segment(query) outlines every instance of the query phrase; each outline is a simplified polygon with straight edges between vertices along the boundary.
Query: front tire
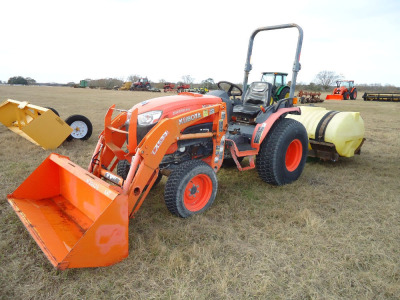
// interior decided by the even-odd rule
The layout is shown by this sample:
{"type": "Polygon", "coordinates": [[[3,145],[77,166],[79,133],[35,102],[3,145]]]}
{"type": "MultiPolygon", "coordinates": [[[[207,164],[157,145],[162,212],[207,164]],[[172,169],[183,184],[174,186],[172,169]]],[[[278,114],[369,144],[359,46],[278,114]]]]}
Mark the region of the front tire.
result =
{"type": "Polygon", "coordinates": [[[298,179],[303,171],[306,161],[308,150],[308,136],[306,130],[302,124],[295,120],[291,119],[283,119],[274,124],[267,136],[262,143],[258,154],[256,157],[256,166],[259,177],[266,182],[277,186],[288,184],[298,179]]]}
{"type": "Polygon", "coordinates": [[[343,99],[345,100],[349,100],[350,99],[350,95],[349,92],[345,92],[343,95],[343,99]]]}
{"type": "Polygon", "coordinates": [[[172,213],[182,218],[186,218],[196,214],[201,213],[210,207],[214,201],[217,193],[218,184],[216,174],[210,166],[201,160],[193,160],[184,162],[177,166],[168,178],[165,188],[164,197],[167,208],[172,213]]]}

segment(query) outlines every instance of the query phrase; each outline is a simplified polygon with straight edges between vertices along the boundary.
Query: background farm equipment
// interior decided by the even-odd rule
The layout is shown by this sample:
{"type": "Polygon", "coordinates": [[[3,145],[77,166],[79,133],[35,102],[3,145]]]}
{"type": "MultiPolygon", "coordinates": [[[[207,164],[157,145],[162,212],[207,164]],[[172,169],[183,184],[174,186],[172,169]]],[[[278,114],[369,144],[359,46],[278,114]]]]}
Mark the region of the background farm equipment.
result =
{"type": "Polygon", "coordinates": [[[126,82],[118,89],[121,90],[130,90],[132,85],[132,82],[126,82]]]}
{"type": "Polygon", "coordinates": [[[164,90],[164,92],[175,92],[179,93],[184,92],[189,92],[190,86],[190,84],[179,83],[177,84],[171,83],[167,82],[169,83],[165,83],[163,88],[164,90]]]}
{"type": "Polygon", "coordinates": [[[201,94],[205,94],[210,91],[206,88],[198,87],[200,88],[190,88],[182,90],[185,92],[196,93],[201,94]]]}
{"type": "Polygon", "coordinates": [[[250,37],[243,85],[245,92],[241,103],[231,100],[232,95],[241,96],[242,92],[239,86],[229,83],[228,91],[217,90],[205,95],[186,93],[174,96],[157,98],[133,106],[129,111],[119,110],[119,114],[112,118],[116,105],[109,108],[104,121],[104,127],[86,172],[67,158],[53,153],[11,194],[7,196],[9,202],[29,232],[52,264],[59,269],[105,266],[119,262],[128,255],[128,229],[129,217],[133,217],[140,207],[151,189],[161,175],[169,176],[165,186],[164,199],[168,210],[173,214],[185,218],[204,211],[211,206],[216,196],[218,187],[216,173],[220,168],[226,156],[234,161],[239,170],[257,169],[257,173],[263,181],[275,185],[284,185],[297,180],[302,172],[306,161],[308,137],[304,126],[295,120],[282,118],[289,114],[300,114],[300,108],[292,106],[292,98],[282,99],[269,107],[272,87],[268,82],[256,82],[246,88],[251,67],[250,62],[254,37],[261,31],[297,27],[299,34],[292,76],[291,97],[295,88],[297,74],[300,69],[299,59],[303,36],[302,29],[295,23],[256,29],[250,37]],[[251,164],[247,167],[241,167],[239,160],[247,156],[251,164]]]}
{"type": "Polygon", "coordinates": [[[136,82],[134,82],[131,86],[130,90],[135,91],[146,91],[151,89],[151,84],[147,78],[147,77],[145,78],[141,78],[136,82]]]}
{"type": "Polygon", "coordinates": [[[321,93],[319,92],[309,92],[301,90],[300,90],[297,97],[301,100],[298,101],[302,104],[309,103],[315,103],[324,102],[324,100],[320,98],[321,93]]]}
{"type": "Polygon", "coordinates": [[[163,88],[164,92],[170,92],[175,91],[175,84],[173,83],[166,82],[165,84],[164,82],[164,86],[163,88]]]}
{"type": "Polygon", "coordinates": [[[340,80],[336,82],[337,86],[334,90],[332,95],[327,95],[326,100],[347,100],[351,99],[352,100],[356,100],[357,98],[357,90],[355,86],[354,88],[354,80],[340,80]]]}
{"type": "Polygon", "coordinates": [[[178,83],[177,88],[177,93],[180,93],[186,91],[184,90],[190,89],[190,84],[178,83]]]}
{"type": "Polygon", "coordinates": [[[75,83],[74,88],[87,88],[88,86],[88,81],[86,80],[80,80],[79,86],[77,83],[76,85],[75,83]]]}
{"type": "Polygon", "coordinates": [[[363,96],[361,97],[365,100],[363,101],[380,101],[387,102],[389,101],[400,102],[400,93],[371,93],[365,92],[363,96]]]}
{"type": "Polygon", "coordinates": [[[81,115],[73,115],[67,118],[64,122],[59,116],[58,112],[52,108],[46,108],[23,102],[9,99],[0,105],[0,122],[6,126],[7,128],[35,144],[39,145],[45,149],[56,149],[63,141],[68,140],[77,139],[86,140],[92,135],[92,124],[87,118],[81,115]]]}
{"type": "Polygon", "coordinates": [[[286,83],[286,78],[288,74],[287,73],[273,72],[263,72],[262,75],[261,81],[265,82],[269,82],[272,86],[272,95],[271,104],[285,98],[289,98],[290,88],[286,83]]]}

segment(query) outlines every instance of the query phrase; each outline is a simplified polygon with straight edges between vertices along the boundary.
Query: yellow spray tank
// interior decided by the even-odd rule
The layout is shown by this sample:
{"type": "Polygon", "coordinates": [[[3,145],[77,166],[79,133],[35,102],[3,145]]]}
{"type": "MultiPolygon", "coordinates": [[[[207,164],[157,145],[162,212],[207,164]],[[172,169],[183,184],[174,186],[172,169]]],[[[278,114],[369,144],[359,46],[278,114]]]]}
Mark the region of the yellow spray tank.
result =
{"type": "Polygon", "coordinates": [[[328,110],[322,107],[301,106],[301,115],[289,115],[286,117],[294,119],[302,123],[305,127],[307,131],[309,139],[309,156],[316,157],[326,160],[330,160],[337,161],[339,157],[351,157],[355,154],[359,154],[362,145],[364,141],[364,122],[359,112],[341,112],[328,110]]]}

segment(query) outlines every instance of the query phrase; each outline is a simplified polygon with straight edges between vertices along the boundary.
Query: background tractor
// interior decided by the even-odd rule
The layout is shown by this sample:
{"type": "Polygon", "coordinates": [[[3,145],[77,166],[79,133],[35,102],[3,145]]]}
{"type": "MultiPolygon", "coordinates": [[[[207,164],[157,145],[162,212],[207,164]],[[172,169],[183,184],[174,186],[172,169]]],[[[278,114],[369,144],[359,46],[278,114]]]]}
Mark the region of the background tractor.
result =
{"type": "Polygon", "coordinates": [[[181,82],[179,82],[176,84],[168,82],[164,83],[164,88],[163,86],[164,92],[175,92],[180,93],[185,91],[189,91],[190,87],[190,84],[185,84],[181,82]]]}
{"type": "Polygon", "coordinates": [[[262,75],[261,81],[270,83],[272,85],[272,89],[271,93],[272,95],[271,104],[278,101],[282,99],[289,98],[290,88],[287,84],[286,79],[286,78],[288,74],[286,73],[274,72],[263,72],[262,75]]]}
{"type": "Polygon", "coordinates": [[[131,90],[136,91],[145,91],[151,89],[151,84],[147,78],[147,77],[145,78],[141,78],[136,82],[133,83],[131,87],[131,90]]]}
{"type": "Polygon", "coordinates": [[[356,100],[357,98],[357,90],[355,86],[354,85],[354,80],[340,80],[336,81],[337,86],[334,90],[332,95],[327,95],[326,100],[347,100],[351,99],[352,100],[356,100]]]}

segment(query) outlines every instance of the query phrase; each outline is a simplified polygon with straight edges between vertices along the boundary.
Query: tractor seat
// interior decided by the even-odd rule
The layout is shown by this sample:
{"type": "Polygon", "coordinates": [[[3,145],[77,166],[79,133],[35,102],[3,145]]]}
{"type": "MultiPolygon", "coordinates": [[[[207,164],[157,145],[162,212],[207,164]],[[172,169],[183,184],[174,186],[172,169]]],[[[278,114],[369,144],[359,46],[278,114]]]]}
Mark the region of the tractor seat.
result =
{"type": "Polygon", "coordinates": [[[255,118],[261,110],[259,106],[267,106],[270,102],[272,85],[267,82],[253,82],[249,87],[246,92],[245,96],[243,98],[243,105],[235,105],[233,108],[233,116],[240,117],[255,118]]]}

